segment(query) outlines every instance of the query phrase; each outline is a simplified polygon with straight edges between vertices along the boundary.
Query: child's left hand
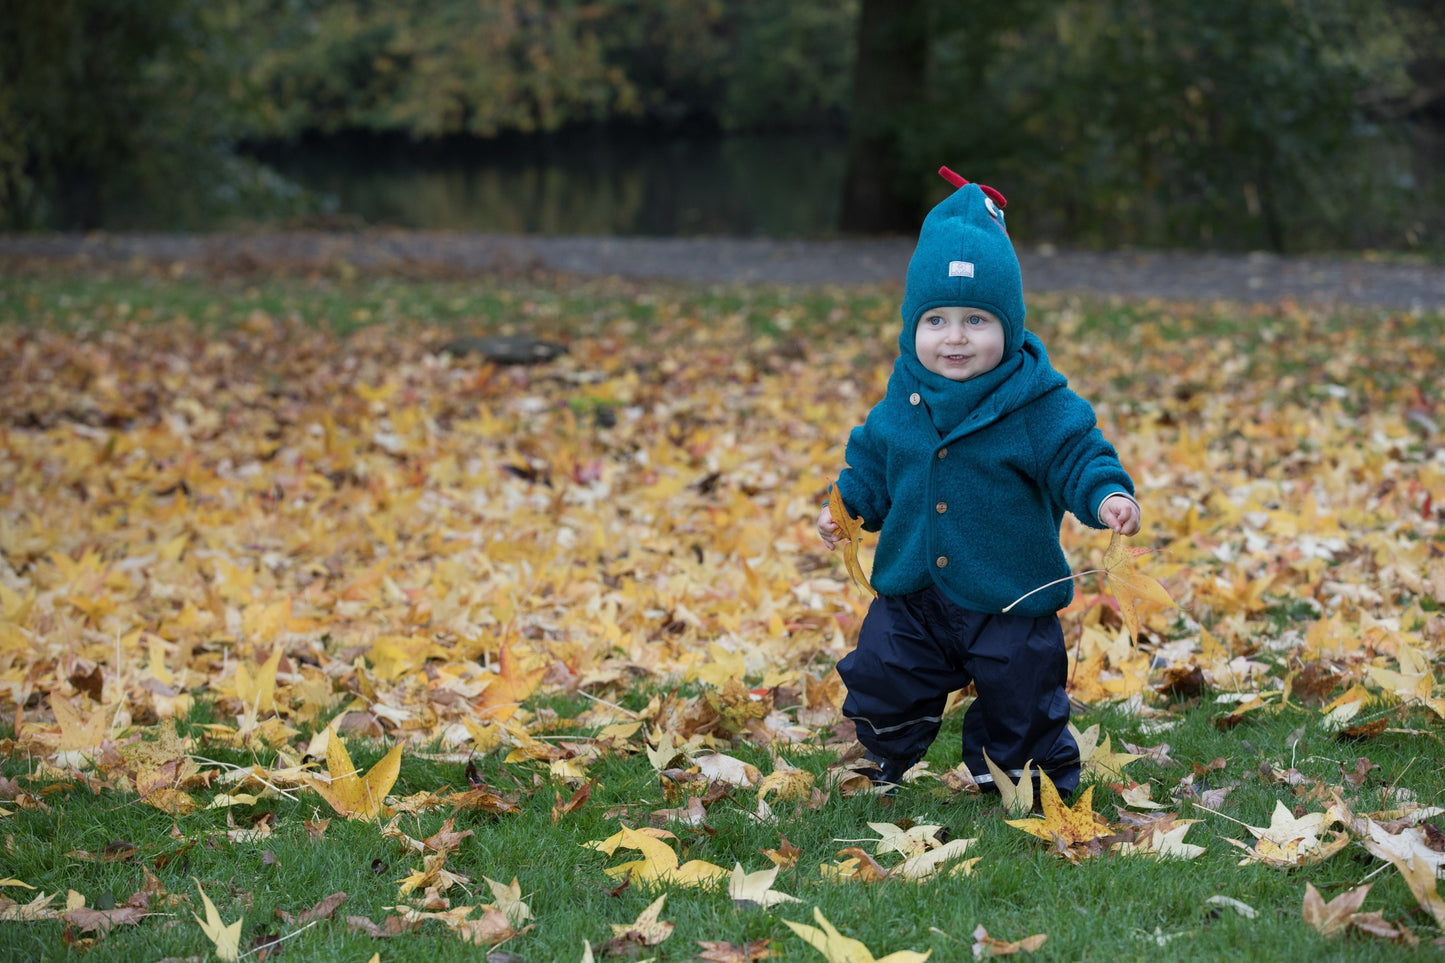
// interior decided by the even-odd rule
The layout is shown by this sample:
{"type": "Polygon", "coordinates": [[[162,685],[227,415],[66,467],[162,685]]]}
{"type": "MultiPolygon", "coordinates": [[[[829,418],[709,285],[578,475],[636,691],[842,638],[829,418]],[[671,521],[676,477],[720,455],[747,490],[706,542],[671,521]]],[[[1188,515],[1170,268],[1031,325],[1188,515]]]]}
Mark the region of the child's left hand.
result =
{"type": "Polygon", "coordinates": [[[1112,495],[1105,499],[1099,510],[1100,521],[1113,531],[1126,536],[1132,536],[1140,530],[1141,515],[1139,507],[1132,499],[1122,495],[1112,495]]]}

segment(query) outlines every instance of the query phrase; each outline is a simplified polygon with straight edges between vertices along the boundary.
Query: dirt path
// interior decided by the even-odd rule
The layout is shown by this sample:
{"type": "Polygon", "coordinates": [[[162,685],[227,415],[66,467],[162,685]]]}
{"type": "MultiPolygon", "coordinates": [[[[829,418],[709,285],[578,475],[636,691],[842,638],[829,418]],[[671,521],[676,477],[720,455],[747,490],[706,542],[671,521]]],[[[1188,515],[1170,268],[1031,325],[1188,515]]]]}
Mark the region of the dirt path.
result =
{"type": "MultiPolygon", "coordinates": [[[[22,262],[181,263],[216,271],[313,270],[348,264],[360,271],[450,276],[540,270],[587,276],[614,275],[632,278],[665,278],[704,282],[754,282],[796,284],[857,284],[901,281],[912,249],[912,239],[806,241],[710,238],[684,239],[524,236],[436,232],[364,231],[346,233],[300,232],[198,235],[146,234],[48,235],[0,235],[0,272],[22,262]]],[[[1288,298],[1305,302],[1445,312],[1445,266],[1371,262],[1361,258],[1287,257],[1264,254],[1235,255],[1182,252],[1085,252],[1024,249],[1020,253],[1026,287],[1031,291],[1073,292],[1141,298],[1274,302],[1288,298]]]]}

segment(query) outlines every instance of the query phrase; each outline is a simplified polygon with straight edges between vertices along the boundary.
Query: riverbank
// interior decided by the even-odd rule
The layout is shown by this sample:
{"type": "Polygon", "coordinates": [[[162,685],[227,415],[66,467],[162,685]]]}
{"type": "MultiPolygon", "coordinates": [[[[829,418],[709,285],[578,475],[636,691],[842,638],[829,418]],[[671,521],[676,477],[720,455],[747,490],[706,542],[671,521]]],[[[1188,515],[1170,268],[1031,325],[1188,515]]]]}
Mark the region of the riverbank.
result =
{"type": "MultiPolygon", "coordinates": [[[[176,270],[231,274],[256,271],[305,273],[329,271],[452,277],[501,273],[551,272],[581,276],[802,285],[850,285],[901,282],[913,245],[912,239],[798,241],[728,238],[571,237],[379,230],[350,232],[300,231],[193,235],[171,234],[0,235],[0,272],[41,265],[164,266],[176,270]]],[[[1045,247],[1019,250],[1027,290],[1145,299],[1302,303],[1445,312],[1445,265],[1384,262],[1362,257],[1294,257],[1260,253],[1240,254],[1126,251],[1104,252],[1058,250],[1045,247]]]]}

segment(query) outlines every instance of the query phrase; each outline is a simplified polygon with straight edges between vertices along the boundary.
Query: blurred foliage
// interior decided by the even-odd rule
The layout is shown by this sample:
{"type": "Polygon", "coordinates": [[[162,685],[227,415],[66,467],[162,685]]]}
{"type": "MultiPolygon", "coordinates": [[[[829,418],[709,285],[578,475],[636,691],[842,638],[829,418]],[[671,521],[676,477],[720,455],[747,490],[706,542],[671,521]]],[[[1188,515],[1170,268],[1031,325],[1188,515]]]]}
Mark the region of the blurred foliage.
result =
{"type": "Polygon", "coordinates": [[[686,0],[398,0],[385,4],[354,0],[232,0],[247,11],[247,22],[273,25],[249,35],[256,48],[243,73],[248,95],[242,133],[255,138],[289,138],[305,133],[362,130],[428,138],[452,135],[490,136],[505,131],[554,131],[571,124],[628,119],[669,122],[702,119],[725,127],[792,126],[842,122],[846,107],[856,0],[840,3],[737,0],[729,3],[686,0]]]}
{"type": "Polygon", "coordinates": [[[296,189],[259,165],[235,155],[230,148],[232,119],[230,80],[236,23],[225,23],[222,9],[198,0],[7,0],[0,30],[0,226],[23,227],[66,225],[86,228],[127,223],[196,226],[264,205],[271,211],[304,204],[296,189]]]}
{"type": "MultiPolygon", "coordinates": [[[[629,123],[702,126],[725,130],[840,128],[850,120],[860,0],[260,0],[9,0],[0,31],[0,226],[214,226],[228,219],[316,212],[315,199],[236,153],[236,145],[360,131],[419,142],[629,123]]],[[[1011,221],[1029,237],[1115,245],[1241,243],[1281,249],[1382,243],[1356,212],[1369,209],[1369,224],[1397,223],[1385,243],[1435,243],[1440,227],[1418,212],[1435,172],[1410,165],[1400,122],[1439,115],[1445,99],[1445,22],[1433,0],[1168,0],[931,0],[927,84],[889,113],[899,135],[884,140],[904,156],[891,169],[919,172],[911,193],[921,208],[942,186],[925,175],[943,161],[1018,197],[1011,221]]]]}
{"type": "Polygon", "coordinates": [[[1405,66],[1420,55],[1410,47],[1426,8],[1419,3],[1370,0],[1022,0],[1004,12],[984,4],[940,1],[930,91],[908,123],[908,170],[929,170],[940,155],[1024,201],[1009,213],[1035,237],[1053,235],[1088,242],[1208,245],[1214,225],[1231,224],[1230,237],[1260,247],[1361,246],[1377,239],[1359,236],[1360,221],[1404,220],[1419,195],[1408,152],[1395,149],[1404,133],[1368,115],[1366,104],[1401,97],[1412,85],[1405,66]],[[928,122],[925,118],[956,116],[970,106],[967,123],[928,122]],[[947,15],[960,5],[970,9],[967,20],[947,15]]]}

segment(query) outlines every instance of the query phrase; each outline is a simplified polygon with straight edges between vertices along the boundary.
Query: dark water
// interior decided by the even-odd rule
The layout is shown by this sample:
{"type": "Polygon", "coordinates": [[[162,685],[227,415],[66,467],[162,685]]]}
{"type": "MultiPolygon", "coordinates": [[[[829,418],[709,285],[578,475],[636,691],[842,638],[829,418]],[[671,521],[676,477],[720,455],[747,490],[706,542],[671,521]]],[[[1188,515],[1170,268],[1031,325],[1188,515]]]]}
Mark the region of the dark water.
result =
{"type": "Polygon", "coordinates": [[[261,151],[260,157],[285,176],[334,199],[335,210],[373,225],[494,232],[575,235],[823,237],[836,232],[846,155],[842,136],[787,134],[739,136],[706,135],[686,137],[613,132],[530,139],[521,138],[421,149],[402,144],[335,141],[282,151],[261,151]]]}
{"type": "MultiPolygon", "coordinates": [[[[784,133],[766,135],[674,134],[628,130],[593,130],[541,137],[513,137],[424,147],[400,141],[343,138],[257,151],[259,157],[286,177],[324,197],[326,209],[348,223],[411,228],[554,235],[707,236],[822,238],[837,235],[845,162],[844,135],[784,133]]],[[[1293,206],[1284,212],[1286,249],[1294,253],[1335,249],[1445,250],[1445,177],[1440,176],[1445,139],[1437,132],[1405,148],[1362,139],[1354,159],[1345,161],[1352,182],[1371,186],[1344,198],[1321,191],[1321,209],[1293,206]]],[[[1270,236],[1246,195],[1224,215],[1142,206],[1115,217],[1074,217],[1080,186],[1055,184],[1021,171],[1002,172],[1006,183],[1021,191],[1009,221],[1020,243],[1050,242],[1087,248],[1158,247],[1239,250],[1272,247],[1270,236]]]]}

